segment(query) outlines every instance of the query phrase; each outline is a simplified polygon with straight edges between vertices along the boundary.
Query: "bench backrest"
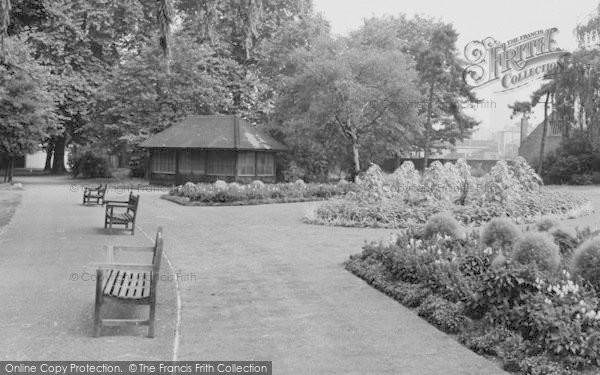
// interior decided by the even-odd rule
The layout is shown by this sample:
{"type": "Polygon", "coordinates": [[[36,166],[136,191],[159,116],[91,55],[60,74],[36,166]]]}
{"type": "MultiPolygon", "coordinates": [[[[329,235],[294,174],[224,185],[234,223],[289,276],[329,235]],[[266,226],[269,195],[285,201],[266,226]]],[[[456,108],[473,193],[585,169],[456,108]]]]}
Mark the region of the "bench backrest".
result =
{"type": "Polygon", "coordinates": [[[105,186],[100,185],[98,188],[98,195],[104,196],[106,192],[107,188],[107,184],[103,185],[105,186]]]}
{"type": "Polygon", "coordinates": [[[139,201],[139,195],[133,195],[131,192],[130,195],[128,203],[128,212],[132,213],[134,218],[135,218],[137,212],[139,201]]]}
{"type": "Polygon", "coordinates": [[[151,283],[151,292],[154,296],[157,282],[158,282],[160,268],[163,250],[163,246],[162,227],[158,227],[155,242],[153,258],[152,262],[153,266],[153,272],[151,283]]]}

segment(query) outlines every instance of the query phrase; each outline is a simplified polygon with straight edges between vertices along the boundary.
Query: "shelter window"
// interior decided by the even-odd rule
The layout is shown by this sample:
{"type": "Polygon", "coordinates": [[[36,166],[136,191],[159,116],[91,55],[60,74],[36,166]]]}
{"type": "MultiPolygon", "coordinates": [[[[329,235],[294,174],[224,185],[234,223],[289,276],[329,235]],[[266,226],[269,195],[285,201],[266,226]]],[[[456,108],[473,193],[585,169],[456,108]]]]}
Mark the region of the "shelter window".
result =
{"type": "Polygon", "coordinates": [[[207,174],[211,175],[215,175],[232,176],[235,174],[236,154],[234,152],[222,151],[209,151],[207,157],[208,155],[208,167],[207,174]]]}
{"type": "Polygon", "coordinates": [[[171,150],[155,150],[152,156],[152,172],[156,173],[175,174],[176,170],[175,164],[175,152],[171,150]]]}
{"type": "Polygon", "coordinates": [[[205,174],[205,160],[204,151],[196,150],[185,150],[180,153],[179,166],[179,172],[185,174],[205,174]]]}
{"type": "Polygon", "coordinates": [[[272,176],[275,174],[275,170],[274,155],[271,153],[265,152],[261,152],[256,154],[256,169],[257,175],[262,176],[272,176]]]}
{"type": "Polygon", "coordinates": [[[240,152],[238,155],[238,176],[255,176],[255,165],[256,161],[254,152],[240,152]]]}

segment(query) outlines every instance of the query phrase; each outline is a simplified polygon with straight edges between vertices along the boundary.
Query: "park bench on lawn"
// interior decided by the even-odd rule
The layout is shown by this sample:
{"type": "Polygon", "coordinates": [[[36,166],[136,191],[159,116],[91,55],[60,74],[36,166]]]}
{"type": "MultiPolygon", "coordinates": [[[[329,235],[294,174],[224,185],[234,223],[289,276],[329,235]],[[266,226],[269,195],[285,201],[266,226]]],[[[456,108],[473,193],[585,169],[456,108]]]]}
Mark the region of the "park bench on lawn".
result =
{"type": "Polygon", "coordinates": [[[135,223],[138,209],[139,199],[139,195],[134,195],[130,193],[128,201],[106,201],[105,216],[105,221],[104,225],[105,231],[108,227],[108,233],[112,235],[112,229],[113,225],[123,225],[126,230],[131,230],[131,234],[134,235],[135,229],[135,223]],[[130,224],[132,228],[128,228],[130,224]]]}
{"type": "Polygon", "coordinates": [[[100,337],[102,326],[148,325],[148,337],[154,337],[156,302],[156,291],[158,280],[163,249],[162,227],[158,227],[155,243],[153,247],[132,247],[112,246],[107,248],[107,262],[102,264],[95,264],[97,274],[94,319],[94,337],[100,337]],[[113,300],[119,303],[135,305],[149,305],[149,319],[102,319],[101,314],[102,306],[105,300],[113,300]],[[119,252],[133,252],[152,253],[152,264],[130,263],[116,263],[115,254],[119,252]]]}
{"type": "Polygon", "coordinates": [[[96,205],[105,203],[105,196],[107,188],[107,184],[103,185],[101,184],[96,187],[84,187],[83,202],[84,205],[90,204],[94,200],[96,205]],[[102,203],[99,202],[102,201],[102,203]]]}

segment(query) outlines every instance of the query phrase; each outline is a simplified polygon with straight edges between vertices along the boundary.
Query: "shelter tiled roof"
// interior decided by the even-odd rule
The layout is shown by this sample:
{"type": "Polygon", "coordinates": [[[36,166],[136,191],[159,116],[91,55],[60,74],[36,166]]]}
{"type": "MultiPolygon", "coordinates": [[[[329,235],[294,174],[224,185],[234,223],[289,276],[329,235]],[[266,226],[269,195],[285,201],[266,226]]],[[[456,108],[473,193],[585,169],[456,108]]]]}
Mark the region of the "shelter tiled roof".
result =
{"type": "Polygon", "coordinates": [[[198,115],[187,117],[179,123],[151,137],[140,145],[146,148],[192,148],[215,149],[261,150],[284,151],[288,148],[274,139],[270,135],[254,126],[245,120],[233,115],[198,115]]]}

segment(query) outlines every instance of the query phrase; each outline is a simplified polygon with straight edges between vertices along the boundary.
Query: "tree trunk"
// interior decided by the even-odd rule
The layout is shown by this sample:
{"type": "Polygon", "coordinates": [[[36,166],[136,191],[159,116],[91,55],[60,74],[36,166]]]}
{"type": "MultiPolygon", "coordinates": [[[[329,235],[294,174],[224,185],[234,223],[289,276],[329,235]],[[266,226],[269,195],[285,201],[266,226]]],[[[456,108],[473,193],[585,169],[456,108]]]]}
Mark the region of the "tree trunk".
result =
{"type": "Polygon", "coordinates": [[[546,98],[544,108],[544,119],[542,131],[542,136],[541,141],[539,158],[538,175],[542,176],[543,168],[543,161],[545,149],[546,140],[548,124],[548,107],[550,95],[550,91],[546,94],[546,98]]]}
{"type": "Polygon", "coordinates": [[[352,146],[353,157],[354,171],[353,182],[356,178],[360,172],[360,163],[359,154],[358,143],[356,139],[353,139],[352,146]]]}
{"type": "Polygon", "coordinates": [[[9,163],[8,158],[3,158],[2,160],[2,164],[1,164],[4,169],[3,183],[4,181],[5,183],[8,181],[9,167],[9,163]]]}
{"type": "Polygon", "coordinates": [[[52,158],[54,151],[54,142],[52,141],[48,141],[48,144],[46,148],[46,154],[47,152],[45,163],[44,171],[51,171],[52,167],[52,158]]]}
{"type": "Polygon", "coordinates": [[[423,167],[424,169],[428,167],[428,163],[430,155],[430,149],[431,127],[431,123],[433,106],[434,86],[434,82],[432,82],[430,86],[428,101],[427,116],[425,127],[424,155],[424,160],[423,167]]]}
{"type": "Polygon", "coordinates": [[[60,135],[62,136],[57,137],[54,146],[54,156],[52,168],[52,174],[61,174],[67,171],[64,164],[64,160],[66,144],[65,135],[60,135]]]}
{"type": "Polygon", "coordinates": [[[13,179],[14,167],[14,156],[11,156],[9,159],[8,172],[8,177],[7,182],[10,183],[11,183],[13,179]]]}

